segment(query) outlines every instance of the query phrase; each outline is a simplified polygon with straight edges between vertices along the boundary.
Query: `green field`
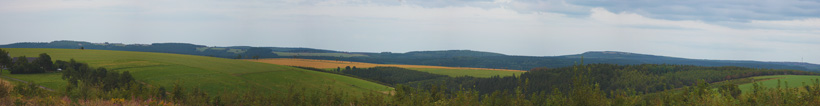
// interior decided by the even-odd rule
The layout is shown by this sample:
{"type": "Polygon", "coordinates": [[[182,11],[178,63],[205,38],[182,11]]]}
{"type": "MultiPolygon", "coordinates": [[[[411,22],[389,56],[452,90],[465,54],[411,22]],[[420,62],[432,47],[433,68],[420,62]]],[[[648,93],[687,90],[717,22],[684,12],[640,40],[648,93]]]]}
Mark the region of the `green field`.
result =
{"type": "Polygon", "coordinates": [[[521,71],[508,71],[490,70],[470,69],[453,69],[433,68],[410,68],[408,69],[414,70],[431,73],[433,74],[446,75],[451,77],[468,76],[487,78],[494,76],[498,76],[497,75],[502,77],[507,76],[517,75],[525,72],[521,71]]]}
{"type": "MultiPolygon", "coordinates": [[[[786,87],[786,83],[788,83],[788,87],[791,88],[802,87],[804,82],[807,85],[813,84],[813,80],[816,79],[820,78],[820,76],[802,75],[774,75],[770,76],[765,76],[751,77],[758,81],[755,82],[759,83],[767,88],[776,88],[778,85],[778,80],[782,81],[781,82],[781,87],[786,87]],[[762,79],[768,79],[770,80],[760,81],[762,79]]],[[[753,85],[752,83],[745,83],[747,84],[742,84],[738,86],[742,91],[749,91],[752,89],[753,85]]]]}
{"type": "MultiPolygon", "coordinates": [[[[228,91],[246,90],[252,88],[260,88],[270,92],[284,91],[290,86],[312,89],[324,89],[331,87],[355,93],[360,93],[376,91],[381,92],[392,90],[392,88],[375,83],[340,75],[306,70],[292,67],[248,61],[219,58],[200,56],[160,53],[120,51],[98,50],[58,49],[9,48],[2,48],[10,52],[10,56],[36,56],[41,53],[48,53],[54,61],[74,59],[81,62],[85,62],[94,67],[103,67],[110,70],[123,71],[130,71],[137,80],[155,86],[173,87],[173,83],[179,81],[185,88],[198,87],[211,94],[228,91]]],[[[33,81],[46,87],[57,90],[63,89],[66,84],[61,78],[60,73],[33,74],[27,75],[11,75],[4,71],[3,75],[28,81],[33,81]]]]}
{"type": "Polygon", "coordinates": [[[368,56],[363,54],[359,54],[341,53],[301,53],[283,52],[272,52],[280,56],[322,56],[339,57],[365,57],[368,56]]]}

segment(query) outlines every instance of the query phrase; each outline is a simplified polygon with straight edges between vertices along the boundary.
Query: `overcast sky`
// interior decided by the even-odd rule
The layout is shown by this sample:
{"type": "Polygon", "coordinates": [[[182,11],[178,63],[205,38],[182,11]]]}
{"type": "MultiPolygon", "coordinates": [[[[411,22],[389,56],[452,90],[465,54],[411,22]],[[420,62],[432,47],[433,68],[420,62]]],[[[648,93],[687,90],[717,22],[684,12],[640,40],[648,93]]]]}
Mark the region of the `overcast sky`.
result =
{"type": "Polygon", "coordinates": [[[191,43],[212,46],[231,46],[244,45],[251,46],[304,47],[356,52],[401,52],[427,50],[464,49],[495,52],[513,55],[548,56],[575,54],[591,51],[620,51],[699,59],[752,60],[765,61],[787,61],[820,63],[820,1],[808,0],[583,0],[574,1],[564,0],[361,0],[291,0],[273,1],[251,0],[137,0],[129,1],[107,0],[0,0],[0,44],[20,42],[47,42],[57,40],[73,40],[95,42],[117,42],[129,44],[138,43],[142,44],[172,42],[191,43]]]}

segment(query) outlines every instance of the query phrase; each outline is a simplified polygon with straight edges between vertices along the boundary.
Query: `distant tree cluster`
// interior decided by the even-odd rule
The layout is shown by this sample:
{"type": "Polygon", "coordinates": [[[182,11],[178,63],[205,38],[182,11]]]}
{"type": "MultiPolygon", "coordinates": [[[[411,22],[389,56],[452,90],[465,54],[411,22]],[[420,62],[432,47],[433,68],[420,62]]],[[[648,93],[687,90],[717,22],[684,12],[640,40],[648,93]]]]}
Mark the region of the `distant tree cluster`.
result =
{"type": "Polygon", "coordinates": [[[249,56],[253,59],[265,58],[269,58],[279,56],[274,53],[273,52],[270,48],[265,48],[251,47],[245,51],[244,56],[249,56]]]}
{"type": "Polygon", "coordinates": [[[128,86],[135,82],[133,77],[127,70],[121,73],[116,71],[110,71],[104,68],[98,68],[94,69],[89,67],[88,64],[84,63],[76,62],[73,58],[68,62],[60,62],[62,67],[67,68],[63,71],[62,78],[68,81],[71,87],[77,87],[80,82],[85,86],[101,86],[103,91],[109,91],[114,89],[121,88],[128,86]]]}
{"type": "MultiPolygon", "coordinates": [[[[11,65],[9,69],[11,74],[28,74],[39,73],[43,73],[47,71],[51,71],[55,70],[54,64],[51,60],[51,58],[48,54],[44,53],[42,53],[36,59],[31,62],[29,62],[28,57],[24,56],[17,57],[17,60],[10,64],[11,65]]],[[[9,58],[7,57],[2,57],[5,58],[9,58]]]]}
{"type": "MultiPolygon", "coordinates": [[[[599,88],[605,92],[609,92],[621,89],[630,89],[640,93],[650,93],[688,86],[696,85],[699,80],[709,83],[756,76],[771,75],[817,75],[817,73],[793,70],[783,70],[763,69],[736,67],[727,66],[723,67],[706,67],[687,65],[676,65],[654,64],[632,65],[598,64],[588,64],[588,65],[550,69],[548,68],[536,68],[518,76],[512,76],[504,77],[496,76],[488,78],[460,77],[415,83],[416,84],[426,85],[443,83],[452,91],[464,88],[470,88],[478,91],[483,94],[491,93],[497,91],[511,91],[517,88],[529,89],[524,94],[533,94],[542,91],[549,94],[551,90],[556,89],[562,92],[569,92],[572,78],[579,73],[571,71],[578,67],[587,68],[586,75],[590,81],[596,83],[599,88]],[[528,86],[521,83],[510,83],[513,82],[529,82],[528,86]]],[[[726,90],[733,91],[731,88],[726,90]]]]}
{"type": "Polygon", "coordinates": [[[392,85],[401,84],[416,81],[426,80],[438,78],[447,77],[446,75],[441,75],[407,69],[396,67],[384,67],[362,68],[358,68],[352,67],[352,68],[348,66],[343,70],[340,71],[345,74],[348,74],[360,77],[374,80],[392,85]]]}
{"type": "Polygon", "coordinates": [[[8,52],[2,49],[0,49],[0,74],[2,74],[2,70],[14,65],[11,65],[12,61],[12,58],[10,57],[8,52]]]}

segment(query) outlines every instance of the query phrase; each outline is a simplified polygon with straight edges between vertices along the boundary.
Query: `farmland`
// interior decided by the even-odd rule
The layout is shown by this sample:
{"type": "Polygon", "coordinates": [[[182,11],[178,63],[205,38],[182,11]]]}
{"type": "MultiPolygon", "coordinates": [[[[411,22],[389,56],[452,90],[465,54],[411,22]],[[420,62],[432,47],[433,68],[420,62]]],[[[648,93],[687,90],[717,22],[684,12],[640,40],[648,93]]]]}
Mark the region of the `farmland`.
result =
{"type": "Polygon", "coordinates": [[[328,69],[343,68],[347,66],[355,66],[358,68],[367,68],[379,66],[385,66],[406,68],[436,74],[452,76],[461,76],[488,77],[497,75],[504,76],[511,76],[514,74],[519,74],[524,72],[524,71],[517,70],[495,69],[481,68],[450,67],[435,66],[413,65],[384,64],[379,64],[356,62],[343,61],[325,60],[303,59],[281,58],[275,59],[267,59],[253,60],[249,59],[246,61],[251,61],[281,65],[296,66],[311,67],[324,69],[328,69]]]}
{"type": "MultiPolygon", "coordinates": [[[[197,87],[204,90],[209,93],[214,94],[220,92],[238,90],[246,90],[252,88],[258,88],[273,92],[282,91],[291,86],[306,88],[320,89],[330,87],[347,91],[351,91],[351,93],[361,93],[375,91],[380,92],[392,90],[392,88],[375,83],[340,75],[305,70],[293,67],[238,60],[210,57],[187,55],[160,53],[94,50],[60,49],[3,48],[13,57],[22,56],[35,56],[41,53],[47,53],[55,60],[65,60],[74,59],[78,61],[87,63],[93,67],[103,67],[110,70],[123,71],[130,71],[138,81],[144,82],[150,85],[159,86],[170,87],[173,83],[178,82],[183,86],[188,88],[197,87]]],[[[5,70],[3,76],[9,76],[15,78],[34,82],[56,90],[62,89],[67,83],[61,79],[60,73],[31,74],[17,74],[11,75],[5,70]]]]}
{"type": "MultiPolygon", "coordinates": [[[[820,76],[804,75],[773,75],[771,76],[767,76],[751,77],[758,81],[756,81],[756,82],[767,88],[776,88],[778,85],[778,80],[781,81],[781,87],[795,88],[804,86],[803,83],[807,85],[809,85],[813,84],[813,80],[818,79],[820,78],[820,76]]],[[[753,85],[752,83],[745,83],[747,84],[742,84],[738,86],[743,92],[749,91],[752,89],[753,85]]]]}
{"type": "Polygon", "coordinates": [[[361,54],[342,53],[304,53],[286,52],[272,52],[280,56],[320,56],[337,57],[367,57],[367,55],[361,54]]]}

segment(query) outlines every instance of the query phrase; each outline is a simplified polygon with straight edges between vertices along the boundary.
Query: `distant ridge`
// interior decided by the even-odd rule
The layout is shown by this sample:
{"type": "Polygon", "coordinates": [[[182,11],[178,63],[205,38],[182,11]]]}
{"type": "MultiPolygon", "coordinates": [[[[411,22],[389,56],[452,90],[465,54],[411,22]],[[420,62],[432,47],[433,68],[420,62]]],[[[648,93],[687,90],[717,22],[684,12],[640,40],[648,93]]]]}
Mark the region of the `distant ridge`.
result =
{"type": "Polygon", "coordinates": [[[257,55],[260,58],[299,58],[312,59],[335,60],[387,64],[431,65],[436,66],[461,67],[488,68],[522,70],[527,70],[538,67],[566,67],[580,62],[582,55],[586,64],[600,63],[625,65],[646,64],[672,64],[706,66],[732,66],[771,69],[789,69],[811,71],[820,71],[820,65],[816,64],[801,62],[771,62],[736,60],[720,60],[692,59],[616,51],[590,51],[579,54],[558,56],[517,56],[498,53],[468,50],[447,50],[425,51],[413,51],[405,53],[397,53],[385,52],[379,53],[357,52],[346,52],[331,50],[318,49],[297,47],[293,48],[289,47],[260,47],[242,46],[212,47],[187,43],[163,43],[141,44],[103,43],[95,43],[80,41],[61,40],[50,42],[24,42],[5,45],[0,45],[0,48],[53,48],[78,49],[82,47],[86,49],[114,50],[152,52],[184,54],[218,57],[225,58],[240,58],[247,59],[257,55]],[[272,52],[297,53],[336,53],[366,55],[366,56],[345,57],[328,55],[318,55],[280,56],[272,52]]]}

